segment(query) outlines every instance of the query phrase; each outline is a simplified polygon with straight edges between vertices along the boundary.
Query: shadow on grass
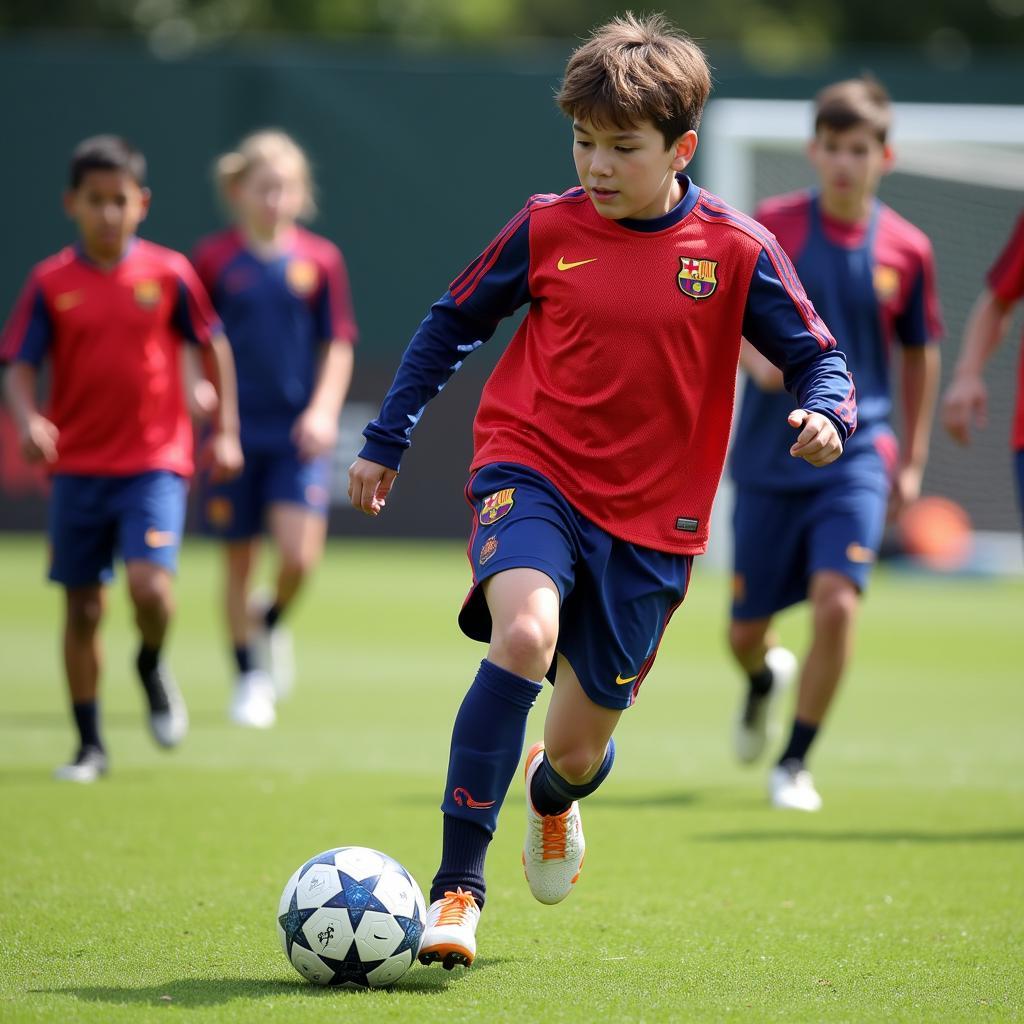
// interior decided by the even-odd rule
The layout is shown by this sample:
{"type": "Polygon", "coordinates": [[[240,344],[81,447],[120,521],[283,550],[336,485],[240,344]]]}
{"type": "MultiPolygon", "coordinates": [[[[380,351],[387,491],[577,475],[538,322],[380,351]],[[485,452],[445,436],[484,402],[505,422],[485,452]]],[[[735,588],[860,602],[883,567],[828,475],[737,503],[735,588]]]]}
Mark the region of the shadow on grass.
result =
{"type": "Polygon", "coordinates": [[[746,842],[769,841],[844,843],[870,843],[879,844],[894,843],[931,844],[936,845],[966,843],[1009,843],[1024,842],[1024,830],[997,830],[931,831],[906,829],[821,832],[804,829],[757,831],[753,830],[697,835],[693,837],[695,841],[714,842],[746,842]]]}
{"type": "MultiPolygon", "coordinates": [[[[159,985],[139,987],[102,986],[30,989],[28,994],[67,995],[84,1001],[116,1005],[176,1005],[186,1007],[215,1006],[238,1000],[260,1000],[297,997],[308,999],[387,999],[404,994],[427,996],[444,993],[452,982],[457,983],[467,972],[457,969],[451,972],[439,968],[429,970],[413,969],[394,986],[388,989],[361,990],[320,987],[305,982],[296,975],[295,979],[255,979],[221,978],[172,980],[159,985]]],[[[503,963],[503,957],[481,960],[471,969],[473,975],[503,963]]]]}

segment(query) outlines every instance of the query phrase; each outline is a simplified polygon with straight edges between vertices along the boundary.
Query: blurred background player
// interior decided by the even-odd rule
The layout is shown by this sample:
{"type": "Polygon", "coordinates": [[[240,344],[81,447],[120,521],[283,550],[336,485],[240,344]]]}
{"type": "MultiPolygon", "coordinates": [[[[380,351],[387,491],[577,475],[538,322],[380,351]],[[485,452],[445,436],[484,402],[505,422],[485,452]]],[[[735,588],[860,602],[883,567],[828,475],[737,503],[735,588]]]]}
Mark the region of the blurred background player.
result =
{"type": "Polygon", "coordinates": [[[734,515],[734,593],[729,638],[731,650],[750,680],[735,730],[735,752],[742,762],[756,761],[766,746],[770,704],[797,674],[797,658],[778,644],[771,627],[774,613],[807,598],[812,609],[812,640],[802,668],[790,738],[769,778],[770,799],[777,807],[815,812],[822,803],[805,762],[851,655],[857,609],[879,547],[886,517],[918,497],[927,456],[939,370],[940,313],[935,291],[932,248],[925,235],[876,198],[877,189],[893,158],[888,142],[891,116],[890,99],[878,81],[862,78],[834,83],[817,96],[813,137],[807,152],[820,180],[817,189],[767,199],[754,216],[772,231],[793,261],[804,288],[846,356],[857,389],[858,427],[839,463],[820,474],[784,455],[782,419],[791,401],[782,391],[783,375],[748,344],[743,347],[742,363],[748,374],[730,463],[736,487],[734,515]],[[891,409],[890,356],[894,341],[900,341],[903,443],[898,445],[889,423],[891,409]]]}
{"type": "MultiPolygon", "coordinates": [[[[988,393],[982,375],[986,362],[997,348],[1008,330],[1015,304],[1024,294],[1024,214],[1020,214],[1009,241],[987,275],[987,284],[974,304],[966,326],[961,350],[952,379],[943,397],[942,417],[945,428],[954,439],[964,445],[970,444],[972,426],[985,428],[988,417],[988,393]]],[[[1021,513],[1024,523],[1024,347],[1022,347],[1018,373],[1017,402],[1011,437],[1021,513]]]]}
{"type": "Polygon", "coordinates": [[[290,638],[280,621],[305,580],[322,556],[327,524],[330,457],[336,443],[339,417],[351,378],[356,329],[343,257],[335,244],[296,225],[299,219],[314,214],[313,186],[307,154],[288,136],[280,131],[258,131],[216,162],[216,178],[236,226],[201,241],[193,261],[225,325],[235,358],[245,467],[239,478],[207,487],[202,502],[207,529],[226,541],[225,606],[238,676],[228,714],[240,725],[266,729],[276,721],[275,698],[290,692],[294,670],[290,638]],[[271,594],[249,592],[263,528],[268,528],[277,556],[276,584],[271,594]]]}
{"type": "Polygon", "coordinates": [[[475,512],[469,549],[474,581],[458,619],[465,634],[490,645],[455,719],[443,803],[443,845],[420,952],[421,961],[470,964],[485,890],[484,862],[501,806],[522,753],[527,717],[547,676],[554,684],[542,741],[526,754],[526,835],[522,857],[530,892],[546,905],[566,898],[580,875],[585,847],[578,803],[603,783],[614,763],[613,731],[650,670],[669,619],[687,591],[693,556],[703,552],[729,434],[741,330],[781,367],[804,409],[789,402],[780,415],[780,452],[822,466],[838,457],[857,415],[845,361],[804,294],[788,260],[767,232],[694,184],[683,172],[694,154],[710,77],[703,51],[658,15],[639,21],[630,14],[602,26],[570,59],[557,101],[573,123],[573,152],[580,185],[560,195],[535,195],[437,301],[411,341],[377,419],[365,428],[366,445],[350,469],[350,500],[370,516],[380,514],[423,408],[471,351],[492,335],[501,319],[528,304],[526,316],[484,387],[474,425],[475,448],[466,495],[475,512]]]}
{"type": "Polygon", "coordinates": [[[51,578],[65,587],[64,661],[80,744],[73,761],[57,770],[57,778],[89,783],[108,770],[97,705],[102,652],[98,632],[116,551],[123,559],[140,638],[136,667],[146,696],[150,729],[161,747],[176,746],[187,733],[187,708],[161,654],[173,609],[172,583],[183,526],[188,479],[193,471],[193,439],[182,388],[180,344],[185,339],[200,346],[207,372],[220,391],[219,414],[206,451],[215,476],[229,476],[241,467],[231,352],[201,284],[185,256],[135,237],[150,205],[144,156],[121,137],[99,136],[83,141],[73,153],[64,207],[78,229],[80,241],[34,266],[0,339],[0,356],[7,362],[6,394],[26,459],[45,462],[53,476],[50,506],[51,578]],[[45,414],[38,409],[36,397],[39,370],[49,360],[50,392],[45,414]]]}

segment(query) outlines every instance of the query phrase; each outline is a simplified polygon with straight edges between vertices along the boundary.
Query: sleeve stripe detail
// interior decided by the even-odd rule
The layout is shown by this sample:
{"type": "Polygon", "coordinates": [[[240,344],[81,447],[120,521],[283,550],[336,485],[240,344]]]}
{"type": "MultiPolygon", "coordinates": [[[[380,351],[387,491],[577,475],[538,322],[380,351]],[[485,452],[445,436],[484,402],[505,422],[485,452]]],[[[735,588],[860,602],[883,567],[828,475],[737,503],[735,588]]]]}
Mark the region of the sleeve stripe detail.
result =
{"type": "Polygon", "coordinates": [[[797,276],[791,262],[772,235],[758,223],[730,209],[713,205],[707,193],[702,193],[699,205],[701,213],[715,221],[723,221],[743,230],[761,244],[786,291],[794,303],[809,332],[814,337],[823,352],[835,347],[836,343],[824,323],[813,308],[797,276]]]}
{"type": "Polygon", "coordinates": [[[469,297],[481,280],[497,261],[504,246],[529,217],[530,209],[529,205],[521,210],[511,219],[481,256],[467,267],[451,284],[449,290],[455,302],[459,305],[469,297]]]}

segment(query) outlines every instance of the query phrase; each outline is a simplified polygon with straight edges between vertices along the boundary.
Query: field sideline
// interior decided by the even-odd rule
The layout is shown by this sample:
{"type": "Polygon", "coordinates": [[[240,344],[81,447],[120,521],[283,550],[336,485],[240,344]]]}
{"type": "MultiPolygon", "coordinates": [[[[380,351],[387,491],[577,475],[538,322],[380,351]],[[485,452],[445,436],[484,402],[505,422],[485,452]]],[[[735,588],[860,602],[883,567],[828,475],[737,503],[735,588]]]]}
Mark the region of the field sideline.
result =
{"type": "MultiPolygon", "coordinates": [[[[104,717],[113,774],[95,787],[58,786],[48,776],[73,747],[59,663],[60,591],[43,583],[44,544],[40,537],[1,538],[0,690],[0,1022],[13,1021],[352,1021],[1007,1021],[1024,1019],[1024,582],[939,579],[881,570],[864,608],[857,659],[813,765],[826,808],[817,816],[784,815],[765,806],[764,771],[734,766],[727,746],[739,687],[723,646],[728,580],[699,568],[638,701],[619,727],[616,772],[584,808],[589,857],[577,892],[556,909],[532,901],[520,868],[522,785],[516,779],[492,848],[478,962],[466,975],[416,967],[391,991],[352,993],[312,988],[286,962],[273,932],[277,898],[293,868],[325,847],[350,844],[376,846],[404,862],[426,891],[437,861],[441,798],[452,715],[484,649],[460,636],[454,618],[469,576],[461,545],[335,542],[294,620],[301,669],[297,691],[270,733],[241,732],[225,721],[230,668],[220,625],[217,550],[199,541],[185,547],[171,660],[192,711],[193,734],[170,756],[155,749],[142,728],[141,698],[132,676],[130,615],[119,576],[107,615],[104,717]]],[[[782,619],[783,638],[801,651],[807,630],[803,611],[782,619]]],[[[531,718],[530,739],[540,735],[543,706],[531,718]]]]}

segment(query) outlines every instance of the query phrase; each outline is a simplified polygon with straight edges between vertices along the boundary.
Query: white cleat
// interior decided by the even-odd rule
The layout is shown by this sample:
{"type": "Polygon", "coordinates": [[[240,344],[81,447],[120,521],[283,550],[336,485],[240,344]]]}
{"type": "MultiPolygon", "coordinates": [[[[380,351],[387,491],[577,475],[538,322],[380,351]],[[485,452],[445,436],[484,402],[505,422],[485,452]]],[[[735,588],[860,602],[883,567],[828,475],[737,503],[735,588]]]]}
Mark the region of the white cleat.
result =
{"type": "Polygon", "coordinates": [[[447,891],[442,899],[433,902],[427,910],[426,921],[418,955],[419,961],[425,965],[440,962],[447,971],[458,965],[467,967],[472,964],[476,953],[475,933],[480,917],[480,910],[472,894],[459,888],[455,892],[447,891]]]}
{"type": "Polygon", "coordinates": [[[265,672],[255,669],[240,675],[237,680],[229,709],[229,718],[236,724],[247,728],[266,729],[272,727],[276,721],[276,714],[273,684],[265,672]]]}
{"type": "Polygon", "coordinates": [[[772,805],[776,808],[809,812],[815,812],[821,809],[822,800],[815,787],[811,774],[805,767],[803,762],[793,759],[776,766],[772,771],[769,781],[769,793],[772,805]]]}
{"type": "Polygon", "coordinates": [[[534,809],[531,796],[531,782],[543,759],[544,745],[539,741],[528,751],[525,770],[526,784],[527,826],[522,859],[527,880],[532,894],[540,902],[550,905],[559,903],[571,892],[581,873],[585,854],[585,844],[578,802],[573,802],[569,809],[558,815],[543,816],[534,809]]]}
{"type": "Polygon", "coordinates": [[[261,589],[253,592],[249,599],[248,611],[251,627],[251,648],[256,665],[271,678],[277,700],[286,699],[293,691],[295,679],[295,665],[293,643],[291,633],[285,626],[278,624],[271,628],[266,625],[266,613],[274,600],[269,592],[261,589]]]}
{"type": "Polygon", "coordinates": [[[798,660],[792,652],[782,647],[773,647],[766,652],[765,663],[772,676],[772,683],[768,692],[760,697],[748,691],[736,721],[734,735],[734,748],[738,760],[744,763],[752,763],[762,755],[769,739],[777,733],[777,724],[772,717],[772,710],[781,694],[791,686],[798,670],[798,660]]]}
{"type": "Polygon", "coordinates": [[[178,746],[188,734],[189,720],[187,707],[175,680],[165,665],[161,661],[143,684],[149,704],[148,722],[151,733],[158,745],[168,749],[178,746]]]}
{"type": "Polygon", "coordinates": [[[88,746],[80,749],[74,760],[68,764],[58,767],[54,772],[55,780],[86,784],[94,782],[107,773],[108,768],[106,755],[104,751],[94,746],[88,746]]]}

